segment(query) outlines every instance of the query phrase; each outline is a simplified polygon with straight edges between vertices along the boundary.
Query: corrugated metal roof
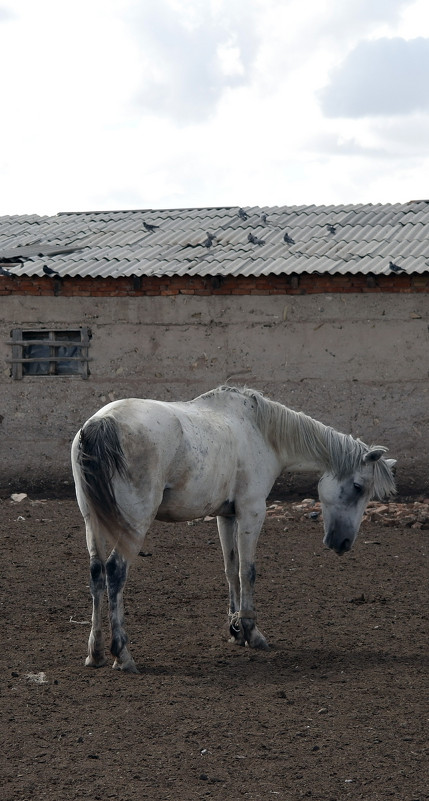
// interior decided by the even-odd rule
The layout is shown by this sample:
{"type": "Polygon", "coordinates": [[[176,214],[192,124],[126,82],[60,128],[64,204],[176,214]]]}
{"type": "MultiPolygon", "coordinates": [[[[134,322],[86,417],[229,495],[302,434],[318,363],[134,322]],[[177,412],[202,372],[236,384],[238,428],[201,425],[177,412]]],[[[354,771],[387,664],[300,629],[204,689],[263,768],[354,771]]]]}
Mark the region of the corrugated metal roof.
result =
{"type": "Polygon", "coordinates": [[[88,276],[92,277],[200,275],[204,276],[253,275],[315,273],[358,273],[391,274],[393,264],[410,274],[429,271],[429,201],[423,200],[402,204],[368,204],[327,206],[237,207],[62,213],[52,217],[32,215],[0,217],[0,265],[15,275],[43,275],[51,269],[61,276],[88,276]]]}

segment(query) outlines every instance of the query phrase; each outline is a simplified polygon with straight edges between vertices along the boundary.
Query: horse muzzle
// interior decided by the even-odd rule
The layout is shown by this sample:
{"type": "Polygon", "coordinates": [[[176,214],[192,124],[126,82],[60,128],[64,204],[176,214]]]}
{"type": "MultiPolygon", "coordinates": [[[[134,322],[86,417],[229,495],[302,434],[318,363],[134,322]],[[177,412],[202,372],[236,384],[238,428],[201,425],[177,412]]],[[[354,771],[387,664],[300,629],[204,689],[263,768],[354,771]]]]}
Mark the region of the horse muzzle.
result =
{"type": "Polygon", "coordinates": [[[349,537],[339,536],[335,530],[331,529],[325,535],[323,542],[327,547],[335,551],[340,556],[345,553],[350,551],[353,543],[353,539],[349,537]]]}

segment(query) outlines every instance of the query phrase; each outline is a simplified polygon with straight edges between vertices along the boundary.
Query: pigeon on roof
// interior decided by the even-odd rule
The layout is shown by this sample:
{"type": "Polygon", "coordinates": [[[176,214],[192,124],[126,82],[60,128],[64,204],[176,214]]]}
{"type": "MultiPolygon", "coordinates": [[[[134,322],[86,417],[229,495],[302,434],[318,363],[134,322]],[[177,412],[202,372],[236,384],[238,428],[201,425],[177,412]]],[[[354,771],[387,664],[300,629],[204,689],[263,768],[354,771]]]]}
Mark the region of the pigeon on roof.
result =
{"type": "Polygon", "coordinates": [[[43,265],[43,271],[47,276],[52,277],[61,277],[59,273],[47,265],[43,265]]]}
{"type": "Polygon", "coordinates": [[[255,236],[250,232],[249,231],[248,238],[248,242],[249,242],[256,245],[263,245],[265,244],[265,240],[263,240],[255,236]]]}
{"type": "Polygon", "coordinates": [[[207,248],[210,248],[212,245],[215,238],[216,237],[212,234],[208,232],[206,233],[207,239],[203,242],[203,246],[207,248]]]}
{"type": "Polygon", "coordinates": [[[143,221],[143,225],[145,229],[149,232],[154,232],[159,226],[147,223],[148,222],[143,221]]]}
{"type": "Polygon", "coordinates": [[[389,263],[389,269],[397,274],[405,269],[396,264],[391,261],[389,263]]]}

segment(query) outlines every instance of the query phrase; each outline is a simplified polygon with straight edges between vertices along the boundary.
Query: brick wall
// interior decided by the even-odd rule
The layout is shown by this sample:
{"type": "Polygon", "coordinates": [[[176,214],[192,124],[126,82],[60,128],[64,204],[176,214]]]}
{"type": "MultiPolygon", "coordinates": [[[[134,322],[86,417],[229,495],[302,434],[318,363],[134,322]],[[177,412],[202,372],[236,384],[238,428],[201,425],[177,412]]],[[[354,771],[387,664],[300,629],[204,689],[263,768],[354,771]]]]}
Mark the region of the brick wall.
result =
{"type": "Polygon", "coordinates": [[[405,274],[380,275],[380,276],[356,274],[303,274],[299,275],[273,275],[254,277],[188,277],[184,276],[158,277],[80,278],[19,277],[0,277],[0,295],[100,297],[200,295],[299,295],[343,293],[429,293],[429,273],[409,275],[405,274]]]}

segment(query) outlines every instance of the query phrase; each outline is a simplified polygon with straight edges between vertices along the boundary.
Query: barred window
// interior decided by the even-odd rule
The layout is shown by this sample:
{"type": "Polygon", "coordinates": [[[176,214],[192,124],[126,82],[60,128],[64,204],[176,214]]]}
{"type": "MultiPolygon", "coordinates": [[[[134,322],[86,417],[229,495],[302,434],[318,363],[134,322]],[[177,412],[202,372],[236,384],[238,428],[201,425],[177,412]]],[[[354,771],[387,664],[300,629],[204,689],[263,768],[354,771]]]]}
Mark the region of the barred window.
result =
{"type": "Polygon", "coordinates": [[[12,356],[9,360],[11,364],[11,374],[13,379],[21,379],[26,376],[80,376],[85,379],[89,374],[89,357],[88,353],[91,334],[90,330],[85,327],[80,329],[70,330],[34,330],[12,329],[11,336],[12,356]]]}

